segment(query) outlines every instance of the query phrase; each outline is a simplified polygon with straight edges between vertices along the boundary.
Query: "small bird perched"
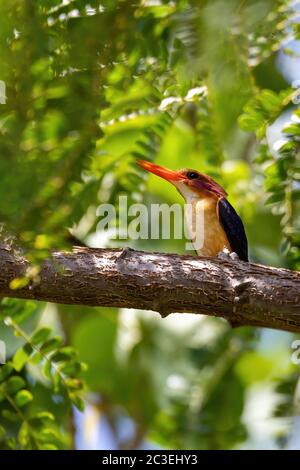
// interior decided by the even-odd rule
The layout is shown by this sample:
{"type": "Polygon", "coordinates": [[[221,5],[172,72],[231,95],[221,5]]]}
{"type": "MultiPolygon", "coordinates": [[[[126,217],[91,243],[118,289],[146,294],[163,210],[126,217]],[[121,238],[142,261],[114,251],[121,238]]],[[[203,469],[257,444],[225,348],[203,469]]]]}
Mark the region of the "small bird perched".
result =
{"type": "Polygon", "coordinates": [[[144,169],[164,179],[173,184],[184,198],[187,204],[191,204],[192,210],[195,214],[199,207],[204,213],[203,242],[201,248],[195,248],[199,256],[208,257],[216,257],[237,259],[238,258],[243,261],[248,261],[248,245],[245,231],[242,220],[231,205],[226,198],[227,194],[225,190],[215,181],[210,177],[195,170],[189,169],[183,169],[176,171],[165,168],[144,160],[139,160],[138,164],[144,169]],[[201,205],[196,204],[201,200],[201,205]]]}

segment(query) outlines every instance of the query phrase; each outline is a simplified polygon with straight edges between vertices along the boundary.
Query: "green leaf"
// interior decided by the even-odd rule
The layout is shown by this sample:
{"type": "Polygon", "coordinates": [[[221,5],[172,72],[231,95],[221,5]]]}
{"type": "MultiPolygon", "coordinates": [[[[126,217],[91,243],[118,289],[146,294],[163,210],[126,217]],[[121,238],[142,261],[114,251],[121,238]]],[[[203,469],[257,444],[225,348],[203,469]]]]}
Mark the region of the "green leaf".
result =
{"type": "Polygon", "coordinates": [[[275,193],[268,197],[266,201],[266,205],[271,204],[277,203],[283,201],[285,196],[284,192],[280,190],[279,191],[275,193]]]}
{"type": "Polygon", "coordinates": [[[43,450],[57,450],[58,448],[55,444],[51,443],[43,443],[40,445],[40,449],[43,450]]]}
{"type": "Polygon", "coordinates": [[[32,347],[28,344],[27,344],[23,346],[24,347],[18,349],[15,354],[13,358],[13,364],[16,371],[21,371],[21,370],[29,359],[30,356],[32,352],[32,347]]]}
{"type": "Polygon", "coordinates": [[[53,385],[55,393],[58,393],[63,387],[62,380],[60,375],[56,370],[52,375],[53,385]]]}
{"type": "Polygon", "coordinates": [[[42,309],[43,305],[42,303],[38,303],[33,301],[26,301],[18,299],[5,298],[1,300],[1,305],[3,308],[3,317],[8,316],[12,318],[15,322],[19,324],[23,322],[33,315],[33,314],[37,313],[42,309]]]}
{"type": "Polygon", "coordinates": [[[76,390],[79,390],[83,388],[83,382],[81,380],[73,378],[69,378],[69,377],[65,379],[65,382],[68,388],[76,390]]]}
{"type": "Polygon", "coordinates": [[[51,378],[52,365],[50,360],[45,360],[45,361],[42,367],[42,371],[45,377],[50,380],[51,378]]]}
{"type": "Polygon", "coordinates": [[[51,428],[44,428],[40,430],[39,435],[39,440],[41,440],[47,443],[57,442],[57,440],[59,437],[58,433],[55,429],[51,428]]]}
{"type": "Polygon", "coordinates": [[[251,132],[252,131],[256,131],[257,129],[261,124],[262,120],[261,121],[261,116],[257,115],[250,115],[244,114],[239,117],[238,122],[239,125],[242,130],[251,132]]]}
{"type": "Polygon", "coordinates": [[[6,434],[6,431],[4,427],[0,425],[0,439],[1,441],[6,434]]]}
{"type": "Polygon", "coordinates": [[[280,147],[279,151],[282,156],[285,157],[285,155],[290,153],[291,152],[296,150],[297,148],[297,143],[291,140],[292,141],[287,142],[283,145],[280,147]]]}
{"type": "Polygon", "coordinates": [[[79,362],[63,362],[65,363],[60,363],[59,368],[60,371],[64,373],[62,374],[69,375],[77,375],[79,374],[81,370],[81,366],[79,362]]]}
{"type": "Polygon", "coordinates": [[[63,342],[62,338],[58,336],[56,336],[45,341],[40,347],[41,352],[45,354],[47,354],[55,350],[60,347],[63,342]]]}
{"type": "Polygon", "coordinates": [[[48,338],[51,333],[51,329],[46,327],[40,329],[36,332],[34,334],[31,338],[30,340],[33,345],[38,345],[38,344],[43,342],[48,338]]]}
{"type": "Polygon", "coordinates": [[[4,381],[12,372],[13,371],[13,367],[12,363],[8,362],[10,363],[8,363],[4,365],[0,366],[0,383],[4,381]]]}
{"type": "Polygon", "coordinates": [[[15,395],[14,400],[18,407],[23,407],[29,403],[33,400],[33,396],[30,391],[26,390],[21,390],[15,395]]]}
{"type": "Polygon", "coordinates": [[[39,351],[35,350],[31,356],[30,360],[32,364],[34,364],[38,365],[44,360],[43,356],[39,351]]]}
{"type": "Polygon", "coordinates": [[[9,450],[13,450],[17,449],[18,445],[16,439],[14,438],[9,438],[5,440],[5,444],[7,449],[9,450]]]}
{"type": "Polygon", "coordinates": [[[54,421],[55,419],[53,414],[47,411],[39,411],[41,412],[37,412],[34,416],[31,417],[30,421],[43,421],[47,422],[50,421],[54,421]]]}
{"type": "Polygon", "coordinates": [[[5,382],[3,386],[6,392],[7,393],[11,395],[15,394],[17,391],[25,387],[26,383],[25,383],[24,379],[18,376],[15,376],[11,377],[5,382]]]}
{"type": "Polygon", "coordinates": [[[298,124],[289,124],[288,126],[284,127],[283,132],[286,134],[293,136],[300,136],[300,125],[298,124]]]}
{"type": "Polygon", "coordinates": [[[19,430],[18,437],[18,439],[20,443],[23,448],[27,448],[29,444],[30,440],[30,436],[29,427],[27,422],[23,422],[19,430]]]}
{"type": "Polygon", "coordinates": [[[77,354],[74,349],[75,348],[70,347],[66,347],[58,350],[52,355],[51,356],[51,360],[56,362],[67,361],[76,357],[78,355],[77,354]]]}
{"type": "Polygon", "coordinates": [[[70,398],[74,406],[80,411],[84,411],[84,401],[78,394],[71,392],[69,395],[70,398]]]}
{"type": "Polygon", "coordinates": [[[22,419],[21,418],[17,413],[10,410],[4,409],[1,413],[3,417],[9,421],[14,422],[18,422],[22,419]]]}
{"type": "Polygon", "coordinates": [[[282,101],[280,97],[274,92],[270,90],[262,90],[260,97],[259,95],[259,100],[263,108],[268,114],[272,114],[278,112],[280,109],[282,105],[282,101]]]}

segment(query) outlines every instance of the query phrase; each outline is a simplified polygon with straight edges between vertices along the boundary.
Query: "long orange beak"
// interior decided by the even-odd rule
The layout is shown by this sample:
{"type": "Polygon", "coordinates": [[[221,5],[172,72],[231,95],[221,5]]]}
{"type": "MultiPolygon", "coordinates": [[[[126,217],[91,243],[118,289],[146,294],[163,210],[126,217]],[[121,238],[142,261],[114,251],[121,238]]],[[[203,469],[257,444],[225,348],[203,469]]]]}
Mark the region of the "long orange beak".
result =
{"type": "Polygon", "coordinates": [[[140,160],[136,163],[140,166],[147,171],[148,171],[170,182],[183,180],[185,179],[183,175],[176,171],[172,170],[166,168],[144,160],[140,160]]]}

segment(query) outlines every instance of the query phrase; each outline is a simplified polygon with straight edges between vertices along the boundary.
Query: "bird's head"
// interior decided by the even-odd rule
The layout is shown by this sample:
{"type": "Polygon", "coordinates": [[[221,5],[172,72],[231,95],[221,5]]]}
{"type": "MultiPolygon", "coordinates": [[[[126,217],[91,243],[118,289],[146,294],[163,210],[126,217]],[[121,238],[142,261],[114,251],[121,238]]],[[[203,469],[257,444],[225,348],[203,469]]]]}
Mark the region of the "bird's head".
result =
{"type": "Polygon", "coordinates": [[[186,200],[197,197],[201,198],[210,196],[218,198],[225,197],[227,194],[225,190],[216,182],[210,177],[201,173],[196,170],[188,169],[183,169],[175,171],[152,163],[148,161],[140,160],[137,163],[144,169],[166,180],[174,185],[186,200]]]}

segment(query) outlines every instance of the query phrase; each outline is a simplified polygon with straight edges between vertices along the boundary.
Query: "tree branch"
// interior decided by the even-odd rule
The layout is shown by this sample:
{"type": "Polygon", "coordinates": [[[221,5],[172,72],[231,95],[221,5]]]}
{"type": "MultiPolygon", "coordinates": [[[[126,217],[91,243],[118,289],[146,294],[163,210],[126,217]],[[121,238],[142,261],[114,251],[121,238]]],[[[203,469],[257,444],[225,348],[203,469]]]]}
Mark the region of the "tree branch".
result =
{"type": "Polygon", "coordinates": [[[70,253],[56,252],[41,266],[40,281],[18,290],[11,290],[9,286],[12,280],[25,275],[28,264],[24,257],[17,253],[11,248],[0,246],[0,296],[39,300],[65,304],[74,304],[145,309],[157,311],[163,316],[176,312],[187,312],[224,317],[234,325],[247,325],[273,328],[295,332],[300,332],[300,273],[284,269],[280,269],[247,263],[189,256],[140,252],[127,249],[95,249],[76,247],[70,253]]]}

